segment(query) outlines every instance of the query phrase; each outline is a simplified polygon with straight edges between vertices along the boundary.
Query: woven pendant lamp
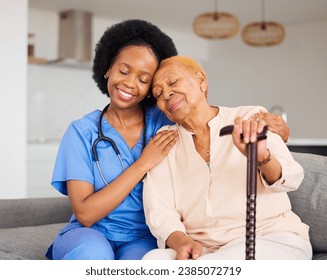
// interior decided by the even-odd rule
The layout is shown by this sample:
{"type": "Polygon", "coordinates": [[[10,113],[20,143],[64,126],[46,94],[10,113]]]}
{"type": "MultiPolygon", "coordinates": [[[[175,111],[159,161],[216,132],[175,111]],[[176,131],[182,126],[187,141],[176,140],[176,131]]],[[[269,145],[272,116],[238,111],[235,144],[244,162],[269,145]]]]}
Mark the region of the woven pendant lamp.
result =
{"type": "Polygon", "coordinates": [[[214,12],[206,13],[200,15],[195,18],[193,22],[193,29],[196,34],[201,37],[208,39],[224,39],[229,38],[233,36],[238,32],[240,24],[238,18],[231,14],[222,12],[218,12],[218,0],[215,0],[215,8],[214,12]]]}
{"type": "Polygon", "coordinates": [[[261,4],[262,12],[262,22],[257,22],[251,23],[245,26],[242,31],[242,38],[245,43],[252,46],[271,46],[279,44],[284,40],[285,36],[285,30],[283,26],[279,23],[270,21],[266,22],[265,19],[265,2],[266,1],[262,0],[261,4]]]}

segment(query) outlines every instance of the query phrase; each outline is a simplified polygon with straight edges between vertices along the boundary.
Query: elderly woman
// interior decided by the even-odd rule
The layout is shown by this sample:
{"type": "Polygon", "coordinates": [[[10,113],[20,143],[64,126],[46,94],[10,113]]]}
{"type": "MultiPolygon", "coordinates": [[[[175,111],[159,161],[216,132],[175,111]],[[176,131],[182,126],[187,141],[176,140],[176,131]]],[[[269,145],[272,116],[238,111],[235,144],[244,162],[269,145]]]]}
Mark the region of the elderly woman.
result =
{"type": "MultiPolygon", "coordinates": [[[[245,259],[246,188],[246,147],[248,143],[256,141],[257,133],[261,132],[266,124],[263,120],[258,122],[253,116],[265,108],[257,106],[244,106],[233,108],[209,105],[207,100],[208,84],[205,72],[193,59],[176,56],[162,61],[153,81],[153,94],[157,101],[157,105],[175,125],[162,128],[178,131],[179,136],[176,144],[160,164],[148,172],[143,195],[146,221],[157,241],[159,249],[151,251],[145,255],[144,259],[245,259]],[[232,137],[220,137],[219,133],[221,128],[234,123],[232,137]]],[[[303,169],[292,157],[285,144],[279,136],[269,131],[266,140],[258,141],[258,147],[256,241],[256,259],[311,259],[312,253],[308,232],[308,228],[292,210],[289,199],[286,192],[296,190],[303,179],[303,169]]]]}

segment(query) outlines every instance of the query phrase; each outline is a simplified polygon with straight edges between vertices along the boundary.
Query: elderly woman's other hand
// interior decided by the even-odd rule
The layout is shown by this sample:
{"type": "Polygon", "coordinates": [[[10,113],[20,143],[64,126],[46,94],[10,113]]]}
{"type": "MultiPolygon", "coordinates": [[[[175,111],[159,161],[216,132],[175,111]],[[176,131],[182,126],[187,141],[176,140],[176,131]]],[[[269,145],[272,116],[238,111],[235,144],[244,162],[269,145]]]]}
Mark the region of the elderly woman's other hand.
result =
{"type": "Polygon", "coordinates": [[[176,260],[188,260],[195,259],[199,258],[202,254],[202,245],[198,242],[189,237],[183,233],[178,231],[171,233],[166,242],[168,246],[176,251],[176,260]]]}
{"type": "Polygon", "coordinates": [[[267,112],[262,111],[252,116],[255,120],[263,121],[268,125],[268,129],[272,132],[276,133],[276,134],[280,135],[284,142],[288,142],[290,135],[290,130],[288,126],[284,120],[281,116],[276,114],[272,114],[268,112],[267,112]]]}

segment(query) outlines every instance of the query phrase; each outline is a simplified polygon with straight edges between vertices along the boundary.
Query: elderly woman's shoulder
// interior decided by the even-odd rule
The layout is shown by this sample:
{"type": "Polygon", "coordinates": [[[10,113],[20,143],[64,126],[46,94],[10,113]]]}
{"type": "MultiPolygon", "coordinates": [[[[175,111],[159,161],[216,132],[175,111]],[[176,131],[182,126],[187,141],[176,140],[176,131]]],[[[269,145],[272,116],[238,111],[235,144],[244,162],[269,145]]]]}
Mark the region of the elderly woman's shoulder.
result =
{"type": "Polygon", "coordinates": [[[262,106],[248,105],[244,106],[230,107],[218,107],[220,108],[220,112],[224,115],[228,115],[234,117],[240,116],[244,118],[248,118],[253,115],[261,111],[267,111],[267,109],[262,106]]]}
{"type": "Polygon", "coordinates": [[[172,124],[174,125],[166,125],[160,128],[157,132],[157,133],[161,131],[168,130],[177,130],[177,128],[176,124],[172,124]]]}

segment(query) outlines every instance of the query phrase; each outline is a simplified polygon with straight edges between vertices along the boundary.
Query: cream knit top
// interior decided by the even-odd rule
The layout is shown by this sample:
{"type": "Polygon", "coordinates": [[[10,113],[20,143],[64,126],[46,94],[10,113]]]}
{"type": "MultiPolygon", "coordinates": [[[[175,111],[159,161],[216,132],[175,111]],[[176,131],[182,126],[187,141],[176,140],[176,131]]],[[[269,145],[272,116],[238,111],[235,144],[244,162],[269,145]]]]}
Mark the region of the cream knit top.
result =
{"type": "MultiPolygon", "coordinates": [[[[232,135],[219,137],[220,130],[223,126],[234,124],[234,119],[238,116],[249,117],[264,108],[256,106],[245,106],[235,108],[219,107],[219,114],[209,122],[210,132],[210,151],[211,157],[209,166],[196,151],[191,133],[179,125],[170,126],[169,129],[177,129],[179,133],[178,141],[163,161],[156,167],[149,172],[144,182],[144,189],[143,196],[146,221],[152,233],[158,239],[158,248],[165,248],[166,239],[175,231],[181,231],[200,243],[211,251],[215,250],[234,239],[245,235],[246,209],[246,158],[233,144],[232,135]]],[[[267,145],[271,152],[280,162],[282,166],[282,177],[272,185],[268,185],[258,172],[256,223],[256,235],[262,235],[275,231],[285,231],[297,233],[308,240],[308,226],[302,222],[298,216],[291,211],[291,204],[286,192],[296,190],[303,179],[303,169],[293,158],[287,147],[277,134],[268,132],[267,145]]]]}

